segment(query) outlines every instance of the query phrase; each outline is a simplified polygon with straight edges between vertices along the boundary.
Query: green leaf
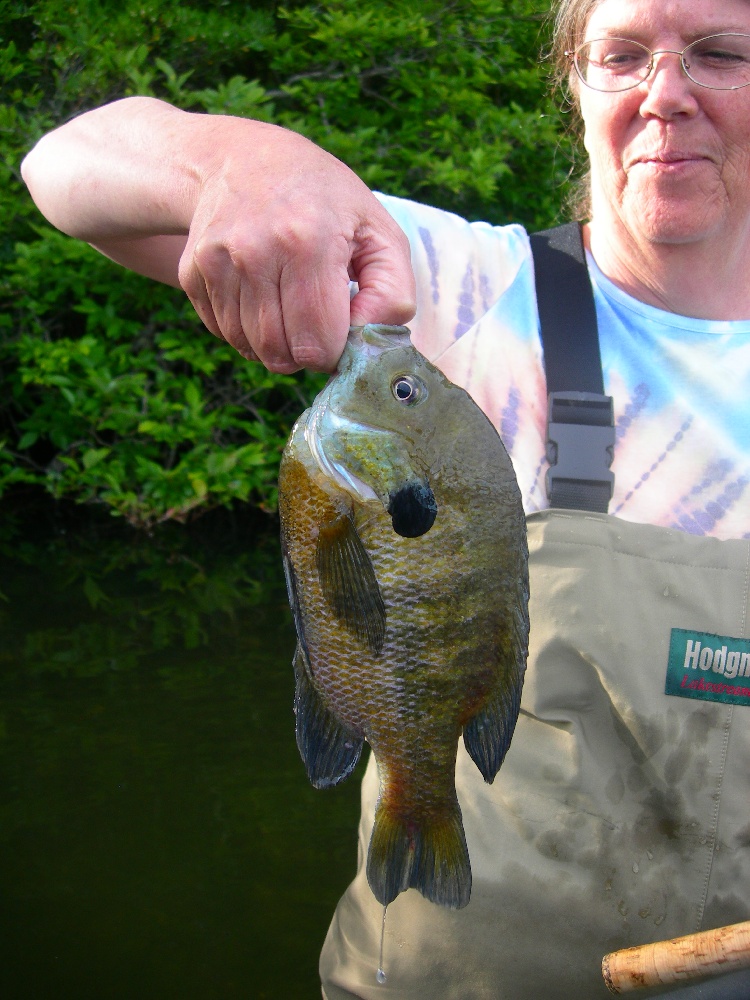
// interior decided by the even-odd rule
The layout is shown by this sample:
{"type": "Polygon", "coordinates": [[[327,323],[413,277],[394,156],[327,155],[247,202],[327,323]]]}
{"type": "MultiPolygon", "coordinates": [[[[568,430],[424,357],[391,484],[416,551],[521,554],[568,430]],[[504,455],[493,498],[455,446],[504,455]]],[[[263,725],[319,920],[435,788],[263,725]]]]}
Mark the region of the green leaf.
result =
{"type": "Polygon", "coordinates": [[[98,449],[89,449],[84,452],[81,459],[84,468],[88,471],[101,462],[111,452],[111,448],[100,448],[98,449]]]}
{"type": "Polygon", "coordinates": [[[26,450],[36,443],[39,436],[37,432],[29,431],[22,435],[18,441],[16,446],[18,450],[26,450]]]}
{"type": "Polygon", "coordinates": [[[87,575],[84,580],[83,587],[84,593],[92,608],[96,609],[103,603],[108,601],[109,599],[92,577],[87,575]]]}

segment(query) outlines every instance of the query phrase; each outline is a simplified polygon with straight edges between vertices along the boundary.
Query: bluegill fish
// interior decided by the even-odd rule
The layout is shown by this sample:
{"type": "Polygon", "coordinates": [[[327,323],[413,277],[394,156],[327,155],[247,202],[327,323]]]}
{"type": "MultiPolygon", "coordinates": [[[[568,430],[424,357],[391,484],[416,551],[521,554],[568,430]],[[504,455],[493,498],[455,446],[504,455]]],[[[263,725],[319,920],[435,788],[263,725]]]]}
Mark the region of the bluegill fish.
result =
{"type": "Polygon", "coordinates": [[[462,730],[466,748],[487,782],[492,782],[508,749],[518,713],[528,644],[528,580],[525,523],[516,479],[507,453],[493,426],[464,390],[453,385],[411,345],[407,328],[372,325],[352,329],[336,374],[295,425],[280,464],[279,501],[285,569],[297,633],[295,710],[297,743],[311,782],[320,788],[338,783],[354,769],[366,739],[378,763],[380,794],[368,855],[367,876],[375,897],[385,905],[411,886],[434,902],[457,909],[470,901],[471,868],[455,786],[456,749],[462,730]]]}

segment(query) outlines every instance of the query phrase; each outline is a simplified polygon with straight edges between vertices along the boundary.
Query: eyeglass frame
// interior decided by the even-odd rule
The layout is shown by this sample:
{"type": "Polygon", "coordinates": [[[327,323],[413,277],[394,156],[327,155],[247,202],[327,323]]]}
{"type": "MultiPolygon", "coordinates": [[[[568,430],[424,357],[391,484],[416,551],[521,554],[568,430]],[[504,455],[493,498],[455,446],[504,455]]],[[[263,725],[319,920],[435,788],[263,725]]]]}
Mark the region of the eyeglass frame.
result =
{"type": "Polygon", "coordinates": [[[652,50],[647,46],[632,39],[616,36],[586,40],[573,50],[565,50],[564,55],[570,59],[577,75],[581,82],[589,89],[599,93],[623,93],[635,88],[646,82],[653,72],[656,66],[655,57],[661,54],[674,54],[679,56],[682,71],[691,82],[704,89],[727,92],[735,91],[750,86],[750,80],[746,83],[731,87],[714,87],[700,82],[693,77],[688,70],[685,60],[685,53],[696,45],[709,39],[729,36],[734,37],[742,37],[750,39],[750,33],[736,32],[718,32],[695,40],[687,45],[683,50],[652,50]],[[618,41],[627,42],[636,46],[650,54],[650,58],[645,76],[636,82],[615,90],[606,90],[595,87],[585,80],[578,64],[578,54],[583,47],[592,44],[597,41],[618,41]]]}

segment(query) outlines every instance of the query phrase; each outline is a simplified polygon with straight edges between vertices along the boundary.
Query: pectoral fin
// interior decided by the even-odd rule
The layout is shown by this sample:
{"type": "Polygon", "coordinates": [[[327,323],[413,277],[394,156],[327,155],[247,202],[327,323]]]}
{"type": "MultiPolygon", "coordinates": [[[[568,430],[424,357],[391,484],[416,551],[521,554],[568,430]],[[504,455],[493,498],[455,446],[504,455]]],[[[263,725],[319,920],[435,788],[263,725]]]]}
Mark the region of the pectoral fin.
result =
{"type": "Polygon", "coordinates": [[[295,699],[296,733],[297,744],[309,778],[314,787],[323,788],[338,784],[352,772],[358,762],[364,740],[342,726],[331,711],[326,707],[312,683],[309,667],[303,648],[298,644],[294,660],[296,683],[295,699]]]}
{"type": "Polygon", "coordinates": [[[385,635],[386,611],[372,562],[349,516],[343,514],[320,529],[316,552],[316,564],[323,593],[335,616],[375,653],[381,652],[385,635]]]}

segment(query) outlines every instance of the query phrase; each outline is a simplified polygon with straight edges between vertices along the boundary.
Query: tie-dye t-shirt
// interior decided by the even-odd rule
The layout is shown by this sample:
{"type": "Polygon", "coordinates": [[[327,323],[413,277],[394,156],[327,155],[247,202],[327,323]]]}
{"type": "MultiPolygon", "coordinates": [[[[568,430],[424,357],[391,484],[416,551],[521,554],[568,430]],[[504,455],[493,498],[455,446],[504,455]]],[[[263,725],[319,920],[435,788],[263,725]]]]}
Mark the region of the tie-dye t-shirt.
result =
{"type": "MultiPolygon", "coordinates": [[[[611,284],[589,255],[588,262],[594,290],[606,393],[614,398],[616,430],[614,495],[608,510],[623,519],[723,538],[750,537],[750,322],[698,321],[643,304],[611,284]]],[[[470,223],[452,214],[401,199],[379,196],[410,239],[418,287],[418,312],[410,325],[415,345],[453,381],[466,389],[492,420],[512,457],[527,513],[547,507],[545,442],[546,394],[531,255],[527,234],[522,227],[470,223]]]]}

